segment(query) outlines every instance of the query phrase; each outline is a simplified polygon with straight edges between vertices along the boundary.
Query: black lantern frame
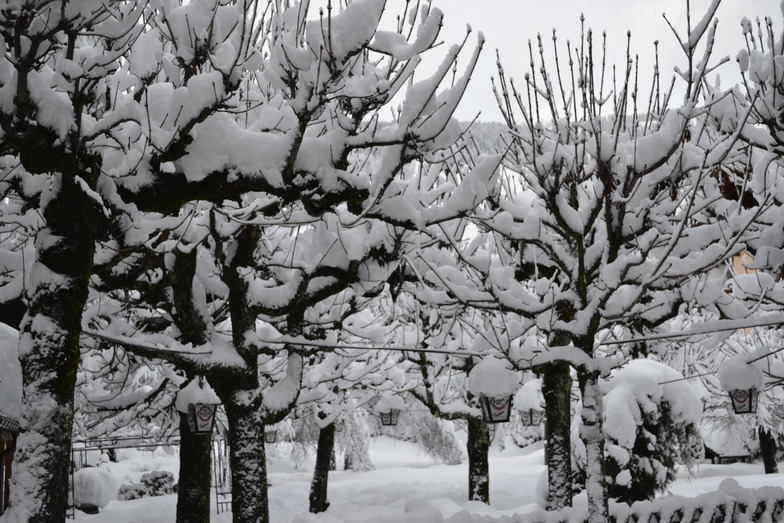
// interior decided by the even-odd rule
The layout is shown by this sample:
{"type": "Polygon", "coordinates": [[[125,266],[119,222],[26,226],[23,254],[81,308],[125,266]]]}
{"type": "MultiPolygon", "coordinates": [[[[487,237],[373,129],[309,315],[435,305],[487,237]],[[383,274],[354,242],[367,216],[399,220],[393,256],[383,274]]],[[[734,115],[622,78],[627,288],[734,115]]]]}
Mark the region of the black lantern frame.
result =
{"type": "Polygon", "coordinates": [[[388,411],[379,413],[381,420],[382,426],[396,426],[398,422],[400,411],[399,409],[391,409],[388,411]]]}
{"type": "Polygon", "coordinates": [[[265,430],[265,442],[269,444],[275,443],[277,439],[277,430],[275,429],[269,429],[265,430]]]}
{"type": "Polygon", "coordinates": [[[217,404],[203,403],[188,404],[187,420],[190,433],[196,435],[211,435],[216,421],[216,416],[217,404]]]}
{"type": "Polygon", "coordinates": [[[544,410],[540,409],[532,408],[528,409],[520,410],[521,421],[523,426],[539,426],[542,422],[544,418],[544,410]]]}
{"type": "Polygon", "coordinates": [[[508,422],[510,418],[513,396],[509,395],[486,395],[482,394],[480,397],[480,405],[483,419],[485,423],[501,423],[508,422]]]}
{"type": "Polygon", "coordinates": [[[735,414],[754,414],[757,410],[759,390],[755,388],[748,389],[734,389],[728,392],[735,414]]]}

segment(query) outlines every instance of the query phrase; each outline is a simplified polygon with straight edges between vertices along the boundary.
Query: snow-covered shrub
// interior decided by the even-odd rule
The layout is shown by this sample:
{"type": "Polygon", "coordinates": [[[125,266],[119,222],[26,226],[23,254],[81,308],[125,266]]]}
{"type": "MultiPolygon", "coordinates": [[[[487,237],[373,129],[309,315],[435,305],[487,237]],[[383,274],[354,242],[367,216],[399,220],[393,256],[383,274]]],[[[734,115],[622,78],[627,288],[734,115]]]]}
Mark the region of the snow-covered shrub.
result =
{"type": "Polygon", "coordinates": [[[397,426],[387,426],[381,427],[379,422],[378,433],[400,440],[410,442],[416,445],[423,453],[439,462],[451,465],[462,463],[465,456],[464,452],[454,433],[454,426],[453,422],[442,420],[423,410],[409,410],[401,412],[397,426]]]}
{"type": "Polygon", "coordinates": [[[413,435],[417,444],[427,455],[440,462],[451,465],[459,464],[463,461],[464,455],[454,434],[452,424],[439,419],[427,413],[411,413],[411,426],[413,430],[413,435]]]}
{"type": "Polygon", "coordinates": [[[141,483],[132,483],[130,484],[124,484],[119,487],[117,495],[117,499],[123,501],[137,499],[150,496],[146,486],[141,483]]]}
{"type": "Polygon", "coordinates": [[[687,381],[670,381],[682,378],[681,374],[664,364],[642,358],[631,362],[614,373],[605,384],[604,406],[606,445],[606,470],[609,496],[620,501],[631,502],[654,498],[657,491],[665,489],[676,477],[676,463],[682,463],[690,467],[698,459],[701,448],[701,439],[698,428],[702,412],[701,399],[687,381]]]}
{"type": "Polygon", "coordinates": [[[172,473],[167,471],[153,471],[147,473],[142,476],[139,483],[127,484],[122,485],[117,494],[117,499],[124,500],[138,499],[138,498],[159,496],[176,493],[177,487],[174,481],[174,477],[172,473]]]}
{"type": "Polygon", "coordinates": [[[365,412],[355,411],[344,414],[343,421],[343,428],[345,437],[336,438],[336,443],[337,451],[343,454],[344,458],[344,469],[358,472],[374,470],[375,468],[370,458],[369,447],[369,429],[367,423],[367,416],[365,412]]]}
{"type": "Polygon", "coordinates": [[[115,480],[111,473],[100,467],[85,467],[74,472],[73,501],[76,507],[89,512],[105,507],[110,501],[116,497],[117,491],[115,480]]]}

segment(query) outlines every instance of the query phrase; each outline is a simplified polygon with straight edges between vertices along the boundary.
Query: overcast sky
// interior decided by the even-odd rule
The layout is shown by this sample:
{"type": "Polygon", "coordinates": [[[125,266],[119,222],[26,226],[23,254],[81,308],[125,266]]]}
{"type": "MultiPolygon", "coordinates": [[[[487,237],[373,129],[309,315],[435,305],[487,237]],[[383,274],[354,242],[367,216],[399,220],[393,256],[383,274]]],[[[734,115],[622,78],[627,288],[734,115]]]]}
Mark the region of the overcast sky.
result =
{"type": "MultiPolygon", "coordinates": [[[[659,40],[661,70],[669,85],[674,64],[685,68],[684,56],[661,13],[666,13],[668,20],[684,35],[686,25],[686,0],[433,0],[433,4],[442,10],[445,16],[441,39],[449,44],[462,41],[468,23],[472,28],[471,42],[475,42],[478,31],[484,32],[486,44],[479,64],[457,116],[460,120],[470,120],[480,110],[482,120],[495,121],[501,118],[491,91],[490,77],[496,75],[496,49],[498,49],[507,74],[521,80],[527,66],[527,43],[530,38],[535,42],[537,33],[542,33],[548,54],[552,52],[552,29],[556,28],[560,42],[580,40],[580,14],[584,13],[586,28],[592,28],[596,37],[606,30],[609,50],[608,63],[624,64],[627,29],[632,33],[632,52],[640,57],[640,78],[649,83],[653,65],[654,41],[659,40]]],[[[744,16],[754,21],[756,17],[772,16],[775,32],[781,35],[782,17],[779,0],[724,0],[718,10],[717,50],[714,56],[730,56],[731,62],[718,69],[723,87],[738,82],[736,56],[743,43],[740,21],[744,16]]],[[[692,27],[698,22],[710,4],[710,0],[691,0],[692,27]]],[[[388,0],[387,16],[399,13],[404,0],[388,0]]],[[[444,53],[440,48],[430,54],[444,53]]],[[[467,49],[465,62],[471,53],[467,49]]]]}

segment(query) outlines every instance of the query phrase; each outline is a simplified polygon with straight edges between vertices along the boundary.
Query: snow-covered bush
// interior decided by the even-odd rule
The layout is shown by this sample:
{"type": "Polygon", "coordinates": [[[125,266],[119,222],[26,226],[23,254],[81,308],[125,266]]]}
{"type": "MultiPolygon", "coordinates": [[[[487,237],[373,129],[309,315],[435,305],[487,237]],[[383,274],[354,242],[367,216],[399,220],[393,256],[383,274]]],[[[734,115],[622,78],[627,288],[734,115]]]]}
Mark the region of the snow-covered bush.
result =
{"type": "Polygon", "coordinates": [[[139,483],[125,484],[120,487],[117,494],[117,499],[122,500],[130,500],[139,498],[159,496],[176,493],[177,487],[174,481],[174,477],[172,473],[167,471],[153,471],[147,473],[142,476],[139,483]]]}
{"type": "Polygon", "coordinates": [[[619,501],[631,502],[654,498],[657,491],[665,489],[676,477],[676,464],[680,462],[690,467],[698,457],[701,449],[701,439],[698,428],[702,412],[701,399],[687,381],[674,381],[682,378],[681,374],[664,364],[641,358],[631,362],[614,373],[606,383],[604,395],[606,447],[607,451],[606,470],[609,495],[619,501]]]}
{"type": "Polygon", "coordinates": [[[459,464],[464,460],[464,454],[454,434],[452,423],[441,420],[425,412],[410,412],[407,417],[409,422],[406,424],[409,428],[410,433],[420,449],[427,455],[440,462],[451,465],[459,464]]]}
{"type": "Polygon", "coordinates": [[[113,499],[115,499],[117,492],[116,484],[114,478],[109,472],[102,468],[98,467],[86,467],[75,471],[73,478],[73,498],[74,506],[88,512],[94,512],[98,509],[103,508],[113,499]]]}

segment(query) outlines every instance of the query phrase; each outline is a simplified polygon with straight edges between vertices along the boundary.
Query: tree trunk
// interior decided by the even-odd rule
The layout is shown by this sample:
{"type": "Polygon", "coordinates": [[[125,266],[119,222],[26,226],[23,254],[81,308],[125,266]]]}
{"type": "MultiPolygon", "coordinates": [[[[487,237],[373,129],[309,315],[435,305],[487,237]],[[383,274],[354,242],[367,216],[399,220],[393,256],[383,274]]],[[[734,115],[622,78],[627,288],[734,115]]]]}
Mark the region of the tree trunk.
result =
{"type": "MultiPolygon", "coordinates": [[[[36,259],[29,278],[30,305],[22,324],[19,353],[23,376],[22,431],[18,438],[12,480],[9,521],[52,523],[65,520],[68,504],[71,441],[74,405],[74,390],[80,355],[81,316],[88,294],[88,280],[92,271],[96,224],[95,204],[71,175],[52,175],[50,193],[46,195],[48,202],[42,210],[46,225],[38,232],[36,239],[36,259]]],[[[86,172],[83,179],[90,179],[86,172]]]]}
{"type": "MultiPolygon", "coordinates": [[[[191,434],[186,414],[180,413],[180,434],[181,438],[180,459],[180,478],[177,495],[177,523],[209,523],[210,513],[211,462],[212,436],[191,434]]],[[[194,248],[189,252],[174,250],[174,263],[169,277],[171,287],[172,309],[171,314],[184,342],[197,346],[208,342],[210,330],[198,306],[199,301],[194,294],[194,280],[196,273],[198,249],[194,248]]],[[[186,372],[189,379],[183,386],[193,379],[197,379],[194,372],[186,372]]]]}
{"type": "Polygon", "coordinates": [[[776,460],[776,440],[770,432],[761,426],[758,429],[760,449],[764,465],[765,473],[770,474],[778,473],[778,468],[776,460]]]}
{"type": "Polygon", "coordinates": [[[186,414],[180,412],[180,467],[177,497],[176,523],[209,523],[210,518],[211,445],[212,439],[211,435],[193,435],[189,430],[186,414]]]}
{"type": "Polygon", "coordinates": [[[580,376],[583,402],[581,435],[586,447],[586,487],[588,506],[588,516],[587,523],[605,523],[609,521],[608,494],[605,473],[604,448],[604,436],[602,424],[603,416],[603,396],[599,386],[598,373],[592,372],[580,376]]]}
{"type": "Polygon", "coordinates": [[[308,510],[312,513],[320,513],[325,511],[329,508],[328,495],[328,478],[334,454],[335,430],[335,424],[332,423],[320,429],[316,457],[314,473],[311,484],[309,499],[310,505],[308,510]]]}
{"type": "Polygon", "coordinates": [[[545,399],[545,409],[546,421],[545,428],[546,454],[548,481],[547,510],[559,510],[572,504],[571,430],[571,405],[570,401],[572,382],[569,365],[565,363],[554,363],[543,369],[542,393],[545,399]]]}
{"type": "Polygon", "coordinates": [[[474,500],[483,502],[489,504],[490,500],[489,481],[489,470],[488,453],[490,445],[490,432],[488,426],[482,419],[472,418],[468,418],[468,434],[467,443],[468,465],[468,491],[469,500],[474,500]]]}
{"type": "Polygon", "coordinates": [[[228,428],[229,462],[231,471],[233,523],[269,523],[269,505],[265,447],[265,438],[261,416],[260,398],[258,397],[249,403],[243,404],[233,400],[239,393],[221,396],[227,416],[228,428]]]}

